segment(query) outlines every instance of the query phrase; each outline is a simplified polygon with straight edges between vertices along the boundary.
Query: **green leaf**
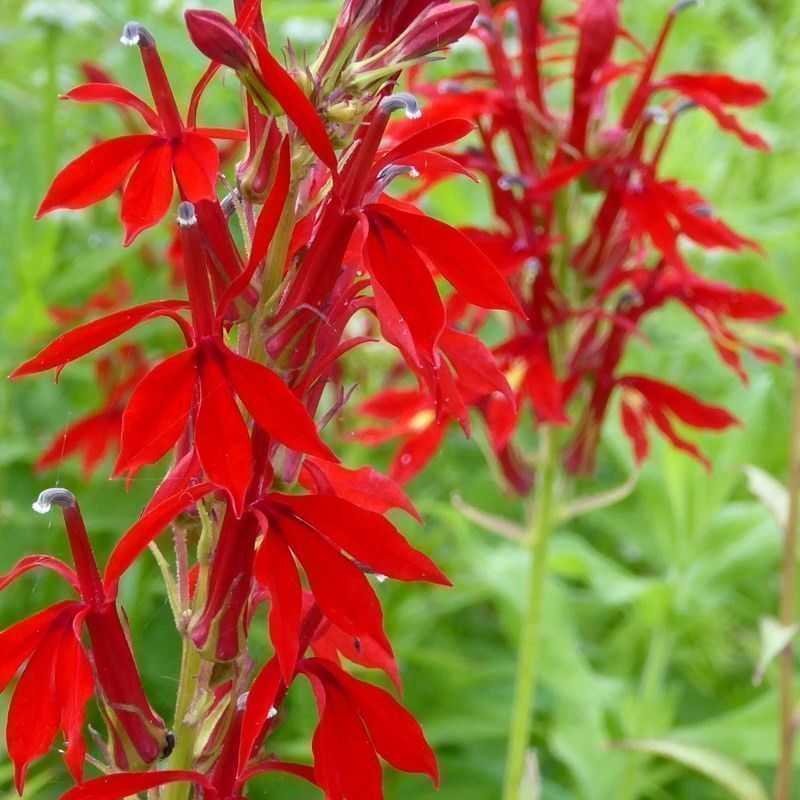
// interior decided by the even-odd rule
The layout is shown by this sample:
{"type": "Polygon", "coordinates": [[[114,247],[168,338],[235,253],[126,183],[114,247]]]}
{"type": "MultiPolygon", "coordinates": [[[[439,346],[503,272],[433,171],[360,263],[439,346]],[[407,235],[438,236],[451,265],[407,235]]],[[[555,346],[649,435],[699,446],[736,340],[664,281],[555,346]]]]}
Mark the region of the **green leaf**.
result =
{"type": "Polygon", "coordinates": [[[657,755],[673,760],[705,776],[730,792],[732,796],[741,800],[769,800],[768,794],[757,777],[745,767],[728,757],[710,749],[680,742],[663,739],[651,739],[617,742],[613,747],[657,755]]]}
{"type": "Polygon", "coordinates": [[[783,625],[776,619],[769,617],[762,617],[759,622],[761,638],[761,653],[759,661],[753,676],[753,684],[759,685],[768,666],[786,647],[800,629],[800,625],[796,624],[787,627],[783,625]]]}
{"type": "Polygon", "coordinates": [[[763,470],[752,465],[745,465],[743,470],[747,478],[748,488],[762,503],[771,514],[783,531],[787,523],[789,502],[787,490],[779,481],[763,470]]]}

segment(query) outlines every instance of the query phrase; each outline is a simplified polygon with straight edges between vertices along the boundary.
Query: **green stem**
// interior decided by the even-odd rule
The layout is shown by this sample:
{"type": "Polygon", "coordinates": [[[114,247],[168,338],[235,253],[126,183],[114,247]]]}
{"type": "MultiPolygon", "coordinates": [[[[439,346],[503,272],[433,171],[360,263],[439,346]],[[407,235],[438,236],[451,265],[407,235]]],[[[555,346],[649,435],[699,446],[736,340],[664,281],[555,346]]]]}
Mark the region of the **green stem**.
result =
{"type": "MultiPolygon", "coordinates": [[[[174,720],[175,747],[170,757],[168,768],[172,770],[189,770],[194,768],[194,748],[198,725],[196,720],[191,719],[190,712],[196,696],[199,677],[202,665],[202,657],[189,638],[184,636],[180,675],[174,720]]],[[[163,800],[189,800],[191,788],[188,784],[181,783],[168,785],[163,792],[163,800]]]]}
{"type": "MultiPolygon", "coordinates": [[[[672,652],[673,636],[665,627],[653,633],[644,669],[641,677],[635,709],[635,716],[628,733],[629,738],[634,739],[646,738],[656,732],[652,725],[653,713],[661,698],[672,652]]],[[[621,781],[619,800],[633,800],[637,797],[639,777],[642,761],[641,753],[630,753],[628,762],[621,781]]]]}
{"type": "MultiPolygon", "coordinates": [[[[796,620],[797,546],[797,530],[800,517],[800,356],[794,353],[795,383],[791,417],[788,492],[788,512],[784,535],[784,547],[782,560],[780,602],[780,623],[786,628],[791,628],[796,620]]],[[[780,698],[780,754],[774,792],[776,800],[791,800],[793,778],[795,741],[797,730],[797,721],[794,692],[794,649],[791,640],[780,654],[779,694],[780,698]]]]}
{"type": "Polygon", "coordinates": [[[527,542],[529,569],[526,604],[524,609],[520,635],[515,691],[509,735],[503,800],[521,800],[520,789],[525,770],[527,753],[529,747],[540,662],[539,653],[544,592],[548,571],[548,549],[554,521],[555,486],[559,460],[559,454],[554,442],[552,429],[542,425],[536,490],[531,516],[531,535],[527,542]]]}

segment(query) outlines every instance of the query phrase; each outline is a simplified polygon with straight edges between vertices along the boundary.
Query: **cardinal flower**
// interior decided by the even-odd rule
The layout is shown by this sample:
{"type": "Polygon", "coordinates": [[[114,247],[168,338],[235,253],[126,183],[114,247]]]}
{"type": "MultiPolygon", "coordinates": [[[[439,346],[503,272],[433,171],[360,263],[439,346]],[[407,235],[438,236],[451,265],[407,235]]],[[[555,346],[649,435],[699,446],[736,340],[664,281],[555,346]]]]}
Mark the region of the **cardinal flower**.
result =
{"type": "MultiPolygon", "coordinates": [[[[17,789],[21,794],[29,763],[49,751],[60,728],[66,741],[64,759],[77,782],[81,781],[86,748],[82,735],[86,704],[95,691],[110,731],[110,747],[113,759],[119,769],[133,769],[149,764],[170,750],[170,738],[160,717],[153,711],[146,697],[131,648],[129,635],[116,605],[116,582],[107,583],[101,579],[78,504],[72,494],[62,488],[42,491],[33,509],[45,514],[54,506],[61,507],[75,567],[43,554],[22,559],[0,581],[1,590],[33,568],[48,568],[62,577],[78,595],[78,600],[60,602],[0,632],[0,689],[5,688],[19,668],[27,661],[10,703],[7,730],[8,751],[14,764],[17,789]],[[81,630],[85,626],[90,641],[88,649],[81,641],[81,630]]],[[[129,531],[130,541],[159,530],[192,499],[208,491],[208,486],[201,487],[161,504],[152,514],[146,515],[129,531]]],[[[109,563],[126,563],[124,548],[109,563]]]]}
{"type": "MultiPolygon", "coordinates": [[[[179,301],[162,301],[113,314],[66,333],[13,373],[12,378],[59,367],[102,345],[142,321],[161,314],[177,320],[188,339],[189,347],[153,367],[135,387],[123,415],[120,453],[114,472],[134,474],[141,466],[158,461],[175,444],[191,417],[194,424],[194,446],[209,480],[229,491],[237,510],[241,511],[252,474],[252,455],[248,427],[237,404],[237,397],[251,414],[257,426],[275,440],[294,450],[331,459],[335,458],[320,439],[314,422],[277,373],[230,350],[223,340],[223,312],[245,287],[263,255],[271,235],[270,224],[278,222],[274,215],[262,212],[263,223],[256,232],[249,266],[229,288],[215,313],[195,210],[191,204],[183,203],[179,211],[192,321],[191,327],[177,312],[186,305],[179,301]]],[[[289,174],[275,190],[283,204],[289,174]]]]}
{"type": "Polygon", "coordinates": [[[219,152],[212,138],[244,139],[243,130],[198,128],[192,119],[185,123],[180,114],[152,35],[138,23],[127,23],[121,41],[125,44],[139,47],[156,109],[123,87],[112,83],[92,83],[79,86],[63,96],[77,102],[109,102],[136,110],[153,133],[127,135],[100,143],[66,166],[54,180],[37,213],[37,218],[58,208],[81,209],[105,199],[124,184],[120,215],[125,231],[125,245],[129,245],[142,231],[156,224],[166,215],[174,195],[173,176],[182,198],[194,202],[216,198],[215,187],[219,162],[219,152]]]}

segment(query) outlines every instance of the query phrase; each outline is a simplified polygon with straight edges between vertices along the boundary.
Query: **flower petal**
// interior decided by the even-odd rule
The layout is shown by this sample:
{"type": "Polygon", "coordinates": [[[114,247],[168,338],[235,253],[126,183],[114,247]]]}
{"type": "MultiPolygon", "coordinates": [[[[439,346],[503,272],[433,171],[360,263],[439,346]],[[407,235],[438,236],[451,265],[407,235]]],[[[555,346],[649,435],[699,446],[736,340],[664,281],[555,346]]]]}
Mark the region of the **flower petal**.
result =
{"type": "Polygon", "coordinates": [[[216,200],[216,184],[220,158],[218,148],[211,139],[196,132],[185,131],[174,151],[174,171],[177,182],[187,201],[197,203],[202,200],[216,200]]]}
{"type": "Polygon", "coordinates": [[[104,82],[102,83],[91,83],[78,86],[61,96],[61,98],[83,103],[107,102],[119,105],[129,107],[139,112],[147,125],[156,132],[161,132],[162,128],[158,115],[149,105],[136,95],[120,85],[104,82]]]}
{"type": "Polygon", "coordinates": [[[166,139],[160,139],[145,151],[131,175],[123,191],[120,217],[125,229],[124,245],[128,246],[143,231],[161,221],[168,211],[174,192],[171,168],[172,168],[173,150],[172,146],[166,139]]]}
{"type": "Polygon", "coordinates": [[[91,205],[111,195],[120,185],[147,148],[160,137],[143,134],[120,137],[98,144],[66,166],[56,177],[51,185],[36,214],[37,219],[57,208],[80,209],[91,205]]]}
{"type": "Polygon", "coordinates": [[[120,451],[113,475],[118,475],[124,472],[134,473],[142,466],[154,463],[164,456],[177,440],[184,428],[188,419],[197,380],[196,356],[193,348],[174,355],[152,368],[141,380],[131,395],[123,415],[120,451]]]}

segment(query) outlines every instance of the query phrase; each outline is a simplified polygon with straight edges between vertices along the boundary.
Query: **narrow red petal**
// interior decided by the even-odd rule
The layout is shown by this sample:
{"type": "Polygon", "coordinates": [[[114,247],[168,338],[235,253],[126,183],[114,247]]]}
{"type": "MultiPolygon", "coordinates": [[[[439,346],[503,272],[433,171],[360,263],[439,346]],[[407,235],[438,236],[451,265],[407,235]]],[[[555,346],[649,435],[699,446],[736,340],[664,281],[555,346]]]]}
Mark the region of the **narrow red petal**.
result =
{"type": "Polygon", "coordinates": [[[174,192],[172,176],[173,147],[166,139],[160,139],[145,151],[131,175],[123,191],[120,217],[125,229],[124,245],[128,246],[140,233],[161,221],[168,211],[174,192]]]}
{"type": "Polygon", "coordinates": [[[168,452],[183,431],[188,418],[197,379],[196,357],[194,348],[173,355],[154,367],[143,377],[130,397],[123,415],[120,451],[114,470],[114,475],[126,472],[135,473],[141,466],[156,462],[168,452]]]}
{"type": "Polygon", "coordinates": [[[202,353],[200,363],[200,403],[196,420],[195,443],[200,461],[206,474],[212,482],[228,491],[231,495],[236,513],[240,514],[244,504],[245,495],[252,476],[252,455],[249,432],[222,366],[218,363],[215,350],[209,349],[202,353]]]}
{"type": "Polygon", "coordinates": [[[113,588],[119,579],[135,560],[175,517],[190,505],[198,501],[214,489],[211,483],[202,483],[184,490],[149,510],[129,529],[115,547],[108,561],[104,576],[104,584],[107,589],[113,588]]]}
{"type": "Polygon", "coordinates": [[[278,658],[282,675],[287,685],[291,683],[294,674],[299,651],[299,641],[302,610],[302,589],[296,565],[287,544],[275,531],[268,529],[260,546],[256,557],[254,570],[257,580],[268,589],[270,596],[269,628],[271,640],[278,658]]]}
{"type": "Polygon", "coordinates": [[[160,137],[142,134],[121,137],[98,144],[66,166],[55,178],[37,212],[37,218],[57,208],[80,209],[91,205],[111,195],[120,185],[147,148],[160,137]]]}
{"type": "Polygon", "coordinates": [[[444,146],[460,139],[475,130],[475,124],[469,120],[461,119],[448,119],[433,124],[411,135],[381,155],[374,167],[378,169],[424,151],[444,146]]]}
{"type": "Polygon", "coordinates": [[[81,103],[109,102],[118,105],[129,107],[139,112],[147,125],[156,132],[161,132],[161,125],[158,115],[146,102],[122,86],[111,83],[91,83],[78,86],[60,97],[81,103]]]}
{"type": "Polygon", "coordinates": [[[215,188],[219,169],[219,150],[211,139],[197,132],[185,131],[174,150],[174,171],[179,186],[186,200],[193,203],[197,203],[202,200],[216,200],[215,188]]]}
{"type": "Polygon", "coordinates": [[[10,571],[0,576],[0,592],[24,574],[35,568],[44,568],[54,571],[70,584],[74,588],[78,591],[78,581],[74,570],[62,561],[54,557],[46,555],[34,555],[21,558],[10,571]]]}
{"type": "Polygon", "coordinates": [[[30,762],[43,755],[49,750],[59,729],[60,715],[56,691],[56,672],[52,666],[57,663],[58,646],[64,633],[64,625],[55,621],[44,634],[15,688],[9,707],[6,728],[6,738],[9,756],[14,764],[15,782],[18,793],[22,796],[26,772],[30,762]]]}
{"type": "Polygon", "coordinates": [[[281,679],[281,672],[276,659],[272,658],[264,667],[255,678],[249,690],[242,720],[237,773],[243,772],[251,756],[262,729],[268,719],[270,710],[274,705],[281,679]]]}
{"type": "Polygon", "coordinates": [[[269,51],[266,44],[258,34],[254,34],[252,40],[265,86],[285,112],[291,121],[295,123],[316,155],[335,173],[337,169],[337,159],[324,125],[313,106],[300,88],[269,51]]]}
{"type": "Polygon", "coordinates": [[[291,449],[330,460],[336,460],[335,456],[320,438],[315,423],[301,402],[275,373],[262,365],[226,350],[225,354],[225,369],[238,395],[258,425],[273,438],[291,449]]]}
{"type": "Polygon", "coordinates": [[[376,572],[400,580],[409,581],[422,580],[449,586],[449,581],[428,557],[411,546],[398,530],[380,514],[361,508],[342,498],[322,495],[272,495],[273,498],[338,547],[342,548],[358,561],[368,566],[376,572]]]}
{"type": "Polygon", "coordinates": [[[205,796],[208,800],[212,800],[218,796],[213,790],[205,777],[198,773],[181,770],[166,770],[144,773],[120,773],[104,776],[91,780],[71,789],[60,800],[122,800],[155,787],[177,782],[193,783],[206,789],[205,796]]]}
{"type": "Polygon", "coordinates": [[[163,300],[145,304],[111,314],[80,326],[64,334],[56,339],[36,356],[17,368],[10,377],[15,378],[61,367],[94,350],[111,341],[142,322],[158,316],[173,316],[176,311],[186,308],[188,304],[182,300],[163,300]]]}
{"type": "Polygon", "coordinates": [[[323,614],[339,627],[352,635],[369,634],[382,643],[388,644],[383,628],[383,615],[379,601],[363,572],[351,561],[310,528],[299,521],[280,514],[280,531],[304,568],[314,596],[323,614]]]}
{"type": "Polygon", "coordinates": [[[401,229],[415,248],[424,254],[451,285],[469,302],[480,307],[506,310],[524,318],[525,314],[508,284],[493,263],[474,243],[458,230],[440,221],[423,215],[413,214],[382,206],[382,211],[401,229]]]}

